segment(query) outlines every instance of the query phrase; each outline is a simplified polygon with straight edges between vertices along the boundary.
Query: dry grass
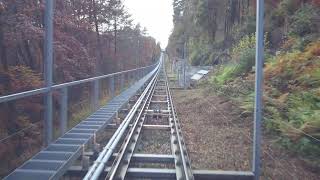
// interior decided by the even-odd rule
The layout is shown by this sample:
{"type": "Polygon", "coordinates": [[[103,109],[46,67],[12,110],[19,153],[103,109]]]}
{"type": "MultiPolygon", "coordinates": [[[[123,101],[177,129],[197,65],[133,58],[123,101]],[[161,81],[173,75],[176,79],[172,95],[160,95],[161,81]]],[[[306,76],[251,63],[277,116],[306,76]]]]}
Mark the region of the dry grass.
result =
{"type": "MultiPolygon", "coordinates": [[[[193,90],[175,90],[173,96],[178,115],[181,122],[183,131],[193,168],[198,169],[227,170],[251,170],[252,143],[251,139],[252,131],[252,117],[240,117],[241,111],[237,106],[225,100],[225,98],[206,93],[203,89],[195,89],[193,90]]],[[[277,146],[273,142],[276,137],[271,137],[264,134],[263,137],[262,170],[262,179],[286,180],[289,179],[303,179],[313,180],[320,179],[320,175],[319,171],[309,167],[295,155],[291,154],[277,146]]]]}

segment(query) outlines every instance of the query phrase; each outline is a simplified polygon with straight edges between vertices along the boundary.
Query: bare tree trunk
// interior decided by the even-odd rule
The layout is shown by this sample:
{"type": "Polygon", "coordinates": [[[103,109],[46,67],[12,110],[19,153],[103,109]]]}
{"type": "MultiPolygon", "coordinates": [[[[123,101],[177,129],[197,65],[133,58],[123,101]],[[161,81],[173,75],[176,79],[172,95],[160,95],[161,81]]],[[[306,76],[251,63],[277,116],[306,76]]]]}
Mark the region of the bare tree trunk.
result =
{"type": "MultiPolygon", "coordinates": [[[[2,122],[7,126],[7,133],[9,134],[15,131],[16,129],[16,122],[15,124],[16,117],[15,113],[16,115],[15,103],[11,101],[10,102],[4,103],[1,106],[3,105],[6,110],[7,108],[8,115],[8,119],[7,117],[6,122],[2,122]]],[[[6,47],[4,43],[4,30],[3,28],[4,26],[1,19],[0,20],[0,60],[2,67],[5,72],[8,72],[9,68],[8,62],[7,59],[7,51],[6,47]]],[[[5,94],[10,94],[11,89],[12,89],[9,75],[4,75],[4,77],[2,77],[2,83],[4,84],[4,88],[5,94]]],[[[1,13],[0,15],[1,17],[1,13]]]]}
{"type": "Polygon", "coordinates": [[[115,17],[114,30],[114,51],[116,57],[117,54],[117,20],[115,17]]]}
{"type": "Polygon", "coordinates": [[[26,52],[27,57],[25,58],[28,58],[29,65],[28,65],[32,70],[36,70],[35,66],[35,62],[34,62],[32,54],[30,48],[29,42],[26,40],[24,40],[23,43],[24,43],[24,47],[26,52]]]}
{"type": "Polygon", "coordinates": [[[101,64],[103,60],[103,56],[101,42],[99,30],[99,26],[98,22],[99,24],[97,17],[97,13],[95,0],[92,0],[93,10],[94,22],[96,34],[97,44],[98,48],[97,46],[97,52],[98,50],[97,54],[96,69],[96,75],[100,74],[101,73],[101,69],[100,64],[101,64]]]}
{"type": "MultiPolygon", "coordinates": [[[[0,22],[0,61],[2,65],[2,67],[4,70],[8,70],[7,54],[6,50],[6,46],[4,44],[4,36],[3,27],[3,23],[0,22]]],[[[1,13],[0,15],[1,17],[1,13]]]]}

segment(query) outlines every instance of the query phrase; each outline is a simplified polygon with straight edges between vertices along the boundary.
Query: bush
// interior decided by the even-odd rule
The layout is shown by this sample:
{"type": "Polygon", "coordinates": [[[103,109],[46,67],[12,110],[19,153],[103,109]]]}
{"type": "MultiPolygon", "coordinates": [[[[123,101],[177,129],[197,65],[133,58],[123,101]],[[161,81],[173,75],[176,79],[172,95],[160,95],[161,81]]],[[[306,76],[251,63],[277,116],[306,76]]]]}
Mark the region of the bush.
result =
{"type": "Polygon", "coordinates": [[[239,63],[230,64],[223,67],[223,68],[218,75],[217,73],[216,79],[219,84],[223,84],[223,83],[232,79],[243,75],[251,70],[255,63],[255,49],[248,49],[240,53],[239,59],[239,63]]]}
{"type": "Polygon", "coordinates": [[[273,94],[266,90],[268,96],[272,97],[275,102],[281,102],[281,108],[276,104],[267,104],[265,120],[268,130],[275,132],[280,133],[280,143],[285,147],[305,157],[319,156],[320,152],[320,144],[310,137],[320,138],[320,95],[319,91],[320,85],[320,63],[319,59],[320,51],[320,41],[307,44],[300,52],[300,43],[304,38],[297,38],[292,40],[286,45],[287,49],[291,51],[277,56],[268,63],[265,70],[266,85],[269,89],[276,89],[279,93],[273,94]]]}
{"type": "Polygon", "coordinates": [[[200,52],[196,50],[193,50],[191,54],[190,55],[190,59],[191,65],[196,66],[200,65],[200,60],[201,60],[200,56],[200,52]]]}
{"type": "Polygon", "coordinates": [[[205,64],[209,62],[208,60],[210,55],[211,49],[205,39],[204,40],[202,36],[201,38],[197,39],[190,39],[189,42],[189,55],[190,53],[189,59],[191,64],[195,66],[201,65],[205,64]]]}
{"type": "Polygon", "coordinates": [[[219,70],[213,78],[212,80],[214,84],[222,85],[225,84],[225,83],[233,78],[235,69],[236,69],[236,66],[231,64],[224,66],[223,68],[219,70]]]}
{"type": "Polygon", "coordinates": [[[239,77],[251,71],[255,63],[255,36],[256,35],[252,34],[242,38],[237,45],[235,45],[232,49],[232,56],[235,61],[223,66],[216,74],[213,80],[213,82],[218,84],[221,85],[225,83],[234,78],[239,77]]]}
{"type": "Polygon", "coordinates": [[[315,23],[312,21],[318,16],[319,18],[319,10],[318,10],[314,7],[310,5],[305,5],[303,6],[295,12],[290,20],[290,34],[301,36],[303,36],[307,34],[316,33],[318,30],[315,23]]]}
{"type": "Polygon", "coordinates": [[[251,34],[251,35],[244,36],[232,49],[232,55],[236,60],[238,56],[245,51],[250,50],[248,49],[253,49],[255,48],[256,40],[255,34],[251,34]]]}
{"type": "Polygon", "coordinates": [[[234,71],[234,76],[236,76],[240,75],[244,73],[246,73],[252,70],[252,68],[255,64],[255,49],[253,48],[249,49],[247,49],[240,53],[239,60],[239,65],[238,63],[235,73],[234,71]]]}
{"type": "Polygon", "coordinates": [[[265,70],[265,77],[268,83],[282,92],[288,91],[299,91],[304,88],[312,88],[320,86],[320,70],[319,72],[320,64],[319,58],[320,52],[320,40],[309,44],[303,51],[295,51],[277,56],[275,62],[267,64],[265,70]]]}
{"type": "Polygon", "coordinates": [[[320,147],[318,144],[312,143],[313,142],[309,139],[305,137],[297,141],[293,141],[287,138],[283,138],[278,141],[282,146],[296,153],[298,153],[306,157],[309,157],[313,159],[314,161],[313,157],[319,157],[320,155],[320,147]]]}

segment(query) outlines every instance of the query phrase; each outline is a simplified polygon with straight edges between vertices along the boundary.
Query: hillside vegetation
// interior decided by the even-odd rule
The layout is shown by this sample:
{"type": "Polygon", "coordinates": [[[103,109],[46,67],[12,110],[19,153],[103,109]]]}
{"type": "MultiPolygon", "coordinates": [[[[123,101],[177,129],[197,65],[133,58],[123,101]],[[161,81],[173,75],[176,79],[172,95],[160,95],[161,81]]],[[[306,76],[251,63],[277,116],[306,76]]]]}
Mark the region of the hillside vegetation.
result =
{"type": "MultiPolygon", "coordinates": [[[[320,167],[318,159],[320,155],[320,53],[320,0],[271,0],[265,2],[265,51],[264,74],[264,107],[263,116],[264,130],[276,140],[281,146],[298,155],[315,166],[320,167]]],[[[255,57],[255,0],[231,0],[227,1],[211,0],[174,0],[175,25],[167,50],[172,60],[178,56],[182,47],[179,42],[184,43],[187,47],[187,56],[191,65],[214,65],[214,73],[204,84],[210,88],[212,92],[220,94],[238,104],[243,111],[242,116],[251,116],[253,112],[255,57]]]]}
{"type": "MultiPolygon", "coordinates": [[[[113,72],[145,66],[155,63],[160,54],[160,46],[155,39],[147,35],[146,30],[138,24],[134,24],[124,5],[121,0],[55,0],[54,21],[54,54],[53,79],[55,84],[73,81],[113,72]]],[[[0,95],[2,96],[43,87],[44,55],[44,22],[45,0],[0,0],[0,95]]],[[[42,133],[44,109],[43,104],[43,96],[35,96],[0,104],[0,178],[30,157],[42,147],[42,133]]],[[[91,83],[69,88],[69,124],[76,124],[90,112],[91,83]]],[[[55,137],[58,135],[59,103],[59,92],[54,92],[54,115],[55,137]]],[[[106,89],[109,80],[101,81],[101,98],[106,100],[108,96],[106,89]]]]}

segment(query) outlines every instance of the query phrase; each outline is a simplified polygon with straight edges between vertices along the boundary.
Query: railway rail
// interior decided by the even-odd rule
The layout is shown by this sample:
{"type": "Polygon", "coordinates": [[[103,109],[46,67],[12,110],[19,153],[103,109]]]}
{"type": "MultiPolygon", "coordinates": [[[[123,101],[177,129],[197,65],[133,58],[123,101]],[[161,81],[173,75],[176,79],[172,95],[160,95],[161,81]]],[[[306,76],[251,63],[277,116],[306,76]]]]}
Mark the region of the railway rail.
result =
{"type": "Polygon", "coordinates": [[[191,168],[191,165],[183,139],[180,124],[178,119],[176,116],[164,68],[161,66],[156,74],[144,90],[140,96],[105,147],[104,150],[95,161],[83,179],[89,180],[103,178],[108,179],[142,178],[164,178],[183,179],[190,180],[194,179],[191,168]],[[170,131],[170,138],[167,139],[171,147],[171,154],[142,154],[134,153],[139,140],[146,129],[153,131],[170,131]],[[172,169],[165,168],[151,169],[134,167],[134,163],[138,161],[145,166],[149,163],[153,163],[162,164],[167,167],[175,167],[172,169]],[[119,149],[112,160],[112,164],[107,168],[107,164],[114,153],[114,149],[120,142],[121,136],[125,136],[119,149]],[[166,171],[175,171],[175,177],[171,172],[170,174],[160,173],[166,171]],[[102,175],[103,169],[108,169],[108,173],[106,175],[102,175]],[[157,123],[157,121],[166,121],[166,124],[157,123]],[[132,174],[133,170],[140,173],[132,174]],[[154,124],[148,124],[151,120],[154,124]],[[127,130],[127,134],[123,133],[127,130]]]}

